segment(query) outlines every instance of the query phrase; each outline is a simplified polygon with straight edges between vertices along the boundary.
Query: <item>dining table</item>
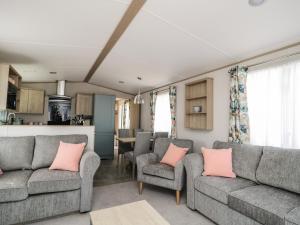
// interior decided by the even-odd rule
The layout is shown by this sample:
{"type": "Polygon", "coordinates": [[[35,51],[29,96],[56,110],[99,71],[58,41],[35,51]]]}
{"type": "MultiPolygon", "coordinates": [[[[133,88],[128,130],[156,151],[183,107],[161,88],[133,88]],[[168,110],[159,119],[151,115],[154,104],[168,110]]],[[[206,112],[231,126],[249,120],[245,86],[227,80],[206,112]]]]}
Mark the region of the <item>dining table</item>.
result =
{"type": "MultiPolygon", "coordinates": [[[[135,143],[136,139],[136,137],[124,137],[120,138],[122,137],[118,137],[115,139],[123,143],[135,143]]],[[[154,137],[151,137],[150,140],[152,143],[154,141],[154,137]]]]}
{"type": "Polygon", "coordinates": [[[136,139],[135,137],[121,137],[123,138],[119,137],[121,138],[118,137],[115,139],[123,143],[135,143],[136,139]]]}

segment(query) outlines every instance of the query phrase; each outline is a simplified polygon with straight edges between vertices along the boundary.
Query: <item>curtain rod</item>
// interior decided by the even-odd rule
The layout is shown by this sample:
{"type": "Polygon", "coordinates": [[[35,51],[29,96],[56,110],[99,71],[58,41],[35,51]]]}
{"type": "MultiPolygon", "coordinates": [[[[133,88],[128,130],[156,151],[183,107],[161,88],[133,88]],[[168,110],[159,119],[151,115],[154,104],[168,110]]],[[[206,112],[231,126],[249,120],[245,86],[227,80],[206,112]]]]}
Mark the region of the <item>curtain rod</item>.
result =
{"type": "Polygon", "coordinates": [[[295,52],[297,53],[291,53],[293,54],[286,55],[271,59],[267,60],[257,63],[246,66],[247,67],[249,68],[257,66],[268,63],[276,61],[283,59],[289,58],[297,55],[300,55],[300,52],[295,52]]]}
{"type": "MultiPolygon", "coordinates": [[[[296,52],[291,54],[278,57],[267,60],[257,63],[249,65],[241,66],[247,71],[249,68],[254,67],[261,65],[266,64],[277,61],[285,59],[298,55],[300,55],[300,52],[296,52]]],[[[228,73],[231,74],[240,66],[237,65],[229,69],[228,73]]]]}
{"type": "Polygon", "coordinates": [[[153,90],[154,93],[157,93],[167,91],[169,90],[169,87],[159,90],[153,90]]]}

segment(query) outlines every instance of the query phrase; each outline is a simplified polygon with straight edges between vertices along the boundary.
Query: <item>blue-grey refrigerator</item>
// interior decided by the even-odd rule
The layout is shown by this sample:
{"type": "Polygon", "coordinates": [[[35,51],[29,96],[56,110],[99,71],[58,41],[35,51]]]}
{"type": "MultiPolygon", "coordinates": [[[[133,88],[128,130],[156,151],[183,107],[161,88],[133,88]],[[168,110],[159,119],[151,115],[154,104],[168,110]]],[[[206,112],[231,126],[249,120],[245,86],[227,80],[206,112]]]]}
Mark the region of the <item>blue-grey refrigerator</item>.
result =
{"type": "Polygon", "coordinates": [[[113,159],[114,155],[114,120],[115,112],[114,114],[115,106],[115,96],[103,95],[94,95],[94,116],[93,123],[95,127],[95,152],[103,159],[113,159]]]}

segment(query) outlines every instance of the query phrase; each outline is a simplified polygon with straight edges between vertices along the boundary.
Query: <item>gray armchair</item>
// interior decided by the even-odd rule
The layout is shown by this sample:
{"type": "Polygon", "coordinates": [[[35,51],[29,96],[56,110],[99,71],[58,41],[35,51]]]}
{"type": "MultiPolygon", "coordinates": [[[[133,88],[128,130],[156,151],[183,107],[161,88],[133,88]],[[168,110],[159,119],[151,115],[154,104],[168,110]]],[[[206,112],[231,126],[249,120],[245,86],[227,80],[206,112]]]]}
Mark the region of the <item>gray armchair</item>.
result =
{"type": "Polygon", "coordinates": [[[191,140],[181,139],[157,138],[155,142],[154,151],[153,153],[145,154],[138,156],[136,159],[138,176],[137,177],[139,184],[139,191],[141,195],[143,188],[143,183],[146,183],[155,185],[174,190],[176,191],[176,203],[179,204],[180,200],[180,192],[184,186],[185,180],[185,173],[183,164],[182,160],[178,162],[174,168],[170,166],[163,164],[159,163],[163,157],[169,146],[171,142],[176,146],[188,148],[188,153],[192,152],[193,146],[193,141],[191,140]]]}
{"type": "Polygon", "coordinates": [[[140,155],[145,154],[150,152],[150,141],[152,134],[151,132],[138,132],[136,138],[134,149],[133,151],[127,152],[125,154],[125,158],[127,158],[132,164],[132,177],[134,180],[135,176],[136,162],[136,157],[140,155]]]}

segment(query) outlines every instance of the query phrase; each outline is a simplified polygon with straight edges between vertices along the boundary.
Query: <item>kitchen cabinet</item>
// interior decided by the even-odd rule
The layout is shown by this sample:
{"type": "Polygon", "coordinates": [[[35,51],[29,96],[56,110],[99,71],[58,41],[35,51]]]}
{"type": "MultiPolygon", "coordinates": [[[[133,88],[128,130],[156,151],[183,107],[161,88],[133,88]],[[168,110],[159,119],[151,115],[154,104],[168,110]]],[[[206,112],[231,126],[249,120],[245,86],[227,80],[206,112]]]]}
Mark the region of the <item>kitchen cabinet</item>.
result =
{"type": "Polygon", "coordinates": [[[76,107],[75,114],[78,115],[84,115],[89,116],[93,115],[93,96],[94,95],[90,94],[77,93],[76,96],[76,107]]]}
{"type": "Polygon", "coordinates": [[[21,88],[17,95],[17,99],[18,103],[17,104],[17,111],[21,113],[27,113],[28,103],[28,89],[21,88]]]}
{"type": "Polygon", "coordinates": [[[140,128],[140,105],[138,104],[134,104],[133,100],[131,99],[129,102],[129,106],[130,114],[129,112],[130,118],[130,129],[134,130],[135,129],[140,128]]]}
{"type": "Polygon", "coordinates": [[[5,109],[12,111],[16,110],[16,100],[17,92],[20,86],[22,78],[12,66],[7,64],[0,64],[0,110],[7,110],[5,109]]]}
{"type": "Polygon", "coordinates": [[[43,114],[44,112],[44,97],[45,95],[44,90],[40,90],[27,88],[21,88],[18,94],[17,112],[21,113],[34,114],[43,114]]]}

